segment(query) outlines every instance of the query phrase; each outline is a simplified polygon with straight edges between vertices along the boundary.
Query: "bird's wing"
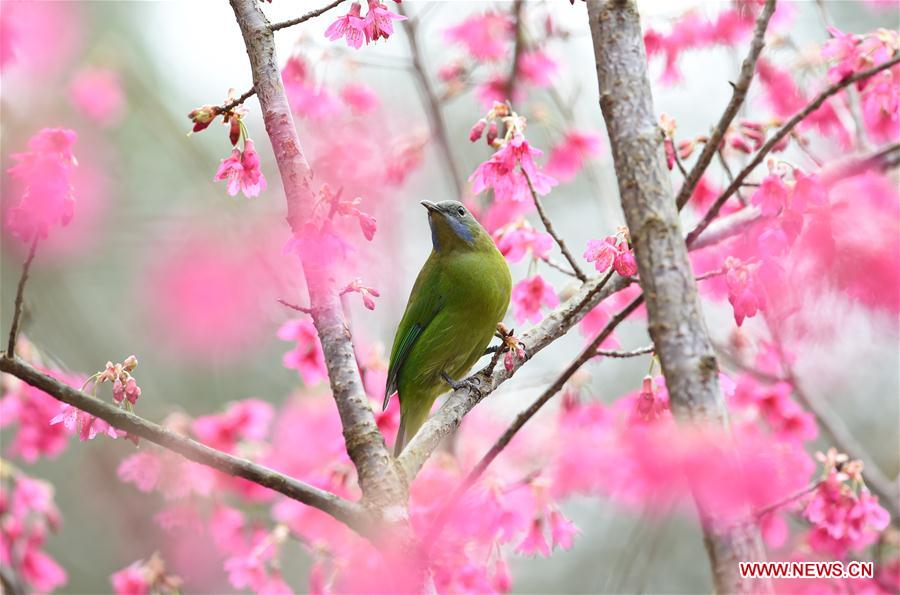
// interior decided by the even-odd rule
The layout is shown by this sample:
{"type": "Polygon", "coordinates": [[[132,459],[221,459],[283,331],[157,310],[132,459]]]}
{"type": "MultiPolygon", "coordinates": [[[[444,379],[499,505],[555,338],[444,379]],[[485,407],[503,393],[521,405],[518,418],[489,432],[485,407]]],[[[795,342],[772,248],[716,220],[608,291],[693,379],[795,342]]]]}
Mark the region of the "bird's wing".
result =
{"type": "Polygon", "coordinates": [[[387,407],[391,396],[398,388],[399,375],[403,365],[411,352],[413,347],[426,328],[434,319],[443,306],[443,297],[439,289],[438,277],[440,273],[432,258],[428,260],[421,271],[412,289],[405,313],[397,329],[392,349],[387,378],[383,408],[387,407]]]}

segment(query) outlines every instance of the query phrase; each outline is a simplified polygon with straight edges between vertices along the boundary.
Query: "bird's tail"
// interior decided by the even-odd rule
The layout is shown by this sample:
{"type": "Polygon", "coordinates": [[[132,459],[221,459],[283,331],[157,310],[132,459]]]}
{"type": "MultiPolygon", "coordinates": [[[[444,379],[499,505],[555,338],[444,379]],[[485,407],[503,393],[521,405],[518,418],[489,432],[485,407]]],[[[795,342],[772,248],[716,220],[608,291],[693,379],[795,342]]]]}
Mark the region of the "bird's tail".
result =
{"type": "Polygon", "coordinates": [[[431,403],[425,402],[414,401],[414,404],[404,411],[402,400],[401,403],[401,418],[394,449],[394,456],[397,457],[411,440],[425,422],[430,411],[431,403]]]}

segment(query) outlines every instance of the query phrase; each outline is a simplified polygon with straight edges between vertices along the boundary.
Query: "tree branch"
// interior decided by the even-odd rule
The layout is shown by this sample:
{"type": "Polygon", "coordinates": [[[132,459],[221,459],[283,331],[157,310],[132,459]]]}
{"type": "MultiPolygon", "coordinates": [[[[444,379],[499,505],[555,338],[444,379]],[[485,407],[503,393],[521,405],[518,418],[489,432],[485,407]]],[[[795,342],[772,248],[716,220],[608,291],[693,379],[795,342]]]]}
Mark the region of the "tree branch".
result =
{"type": "Polygon", "coordinates": [[[742,106],[756,70],[756,63],[765,43],[765,34],[776,5],[776,0],[767,0],[757,19],[753,36],[749,51],[742,64],[739,78],[733,86],[732,95],[718,122],[710,135],[694,165],[684,181],[676,198],[676,203],[680,209],[687,203],[701,177],[708,167],[718,150],[722,140],[730,125],[742,106]]]}
{"type": "Polygon", "coordinates": [[[272,32],[293,26],[304,22],[312,18],[319,16],[341,4],[345,0],[333,0],[332,2],[322,8],[311,11],[299,17],[270,25],[269,27],[272,32]]]}
{"type": "MultiPolygon", "coordinates": [[[[460,199],[464,194],[464,182],[449,143],[446,124],[443,115],[439,98],[435,92],[427,73],[418,44],[418,24],[414,18],[408,18],[402,22],[405,32],[412,60],[412,64],[422,100],[429,119],[432,135],[437,142],[438,148],[445,163],[456,193],[456,198],[460,199]]],[[[397,5],[398,12],[402,15],[407,16],[403,3],[397,5]]]]}
{"type": "Polygon", "coordinates": [[[131,435],[140,437],[195,462],[205,465],[232,476],[240,477],[278,492],[290,498],[317,508],[343,522],[358,532],[364,533],[366,529],[366,515],[362,506],[263,466],[209,447],[75,389],[40,371],[18,358],[1,358],[0,369],[43,391],[58,400],[90,414],[131,435]]]}
{"type": "Polygon", "coordinates": [[[716,218],[723,205],[734,192],[739,189],[744,181],[763,160],[768,153],[803,120],[819,108],[828,99],[853,83],[870,77],[900,63],[900,52],[892,58],[880,64],[868,69],[857,73],[831,85],[814,98],[809,104],[794,115],[777,130],[773,136],[762,145],[748,165],[738,174],[707,212],[701,220],[688,235],[687,240],[690,243],[716,218]]]}
{"type": "MultiPolygon", "coordinates": [[[[684,422],[710,425],[728,430],[728,415],[718,384],[718,367],[701,312],[696,286],[680,226],[656,121],[638,12],[634,1],[586,0],[595,54],[601,108],[609,135],[622,205],[634,247],[640,281],[647,306],[648,328],[665,377],[673,413],[684,422]]],[[[701,507],[704,536],[710,558],[716,590],[730,593],[772,588],[767,584],[741,580],[737,561],[763,560],[765,555],[758,529],[752,522],[733,527],[721,527],[707,521],[701,507]]]]}
{"type": "Polygon", "coordinates": [[[23,304],[24,294],[24,290],[28,277],[30,268],[35,255],[39,237],[35,236],[32,241],[18,282],[14,306],[14,311],[6,350],[5,357],[14,357],[16,341],[19,327],[23,304]]]}
{"type": "Polygon", "coordinates": [[[529,175],[522,168],[521,173],[525,178],[538,213],[541,220],[546,230],[556,242],[563,255],[569,263],[575,276],[583,283],[587,281],[587,277],[578,264],[578,263],[569,251],[562,237],[557,234],[551,222],[544,209],[541,201],[531,182],[529,175]]]}
{"type": "Polygon", "coordinates": [[[604,357],[623,359],[641,356],[654,353],[655,349],[652,344],[647,346],[627,351],[597,349],[595,352],[596,355],[604,357]]]}
{"type": "Polygon", "coordinates": [[[513,103],[513,99],[520,60],[524,49],[525,43],[524,26],[523,22],[524,16],[524,0],[514,0],[513,4],[512,13],[514,24],[514,31],[515,37],[513,55],[510,70],[505,83],[505,90],[506,98],[513,103]]]}
{"type": "MultiPolygon", "coordinates": [[[[366,504],[379,511],[395,506],[406,507],[407,487],[386,448],[361,382],[349,328],[344,318],[329,264],[313,255],[301,254],[306,277],[313,319],[322,345],[331,388],[341,419],[347,451],[356,468],[366,504]]],[[[303,153],[283,86],[276,57],[273,30],[255,0],[230,0],[244,39],[267,133],[271,142],[287,200],[287,220],[295,236],[303,237],[305,223],[315,201],[312,171],[303,153]]]]}

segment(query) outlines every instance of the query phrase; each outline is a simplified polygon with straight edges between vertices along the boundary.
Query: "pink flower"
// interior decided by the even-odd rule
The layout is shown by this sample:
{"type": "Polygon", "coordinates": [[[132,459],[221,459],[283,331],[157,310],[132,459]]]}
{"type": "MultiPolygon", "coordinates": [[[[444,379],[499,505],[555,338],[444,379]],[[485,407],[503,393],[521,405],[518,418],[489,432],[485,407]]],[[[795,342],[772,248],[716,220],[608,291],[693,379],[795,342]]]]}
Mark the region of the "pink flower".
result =
{"type": "Polygon", "coordinates": [[[633,276],[637,274],[637,264],[632,252],[627,247],[619,253],[614,262],[614,268],[619,275],[625,277],[633,276]]]}
{"type": "Polygon", "coordinates": [[[473,183],[472,191],[475,195],[488,188],[493,188],[495,199],[499,201],[530,201],[531,194],[523,172],[527,174],[536,193],[545,196],[556,183],[555,179],[538,171],[533,158],[543,154],[539,150],[532,148],[522,135],[516,135],[510,142],[494,153],[490,159],[482,163],[468,179],[473,183]]]}
{"type": "MultiPolygon", "coordinates": [[[[15,427],[15,434],[13,438],[7,429],[8,455],[21,457],[27,463],[33,463],[41,457],[56,457],[68,447],[70,436],[75,430],[67,430],[63,425],[50,425],[49,421],[56,416],[60,409],[60,402],[46,393],[8,375],[4,375],[2,385],[3,392],[0,398],[0,428],[15,427]]],[[[65,375],[57,371],[39,368],[43,372],[51,375],[65,383],[76,387],[80,386],[82,379],[65,375]]]]}
{"type": "Polygon", "coordinates": [[[141,562],[136,562],[112,574],[110,579],[115,595],[147,595],[150,591],[150,584],[147,579],[147,574],[141,562]]]}
{"type": "Polygon", "coordinates": [[[726,282],[728,289],[728,298],[733,307],[736,324],[741,327],[744,318],[753,317],[764,305],[764,295],[758,287],[755,278],[755,272],[758,266],[750,265],[743,263],[738,259],[728,256],[725,261],[726,275],[726,282]]]}
{"type": "Polygon", "coordinates": [[[596,270],[603,272],[609,269],[619,254],[618,241],[615,236],[609,236],[601,240],[589,240],[587,248],[582,257],[589,262],[594,262],[596,270]]]}
{"type": "Polygon", "coordinates": [[[564,137],[552,148],[545,168],[548,174],[556,178],[561,182],[570,182],[582,168],[586,159],[600,155],[602,144],[599,136],[593,133],[580,132],[572,130],[566,133],[564,137]]]}
{"type": "Polygon", "coordinates": [[[259,442],[266,438],[270,424],[274,414],[272,406],[267,402],[256,399],[246,399],[232,404],[221,414],[198,417],[192,424],[192,430],[200,441],[214,448],[227,452],[233,452],[240,441],[245,440],[259,442]]]}
{"type": "Polygon", "coordinates": [[[255,150],[252,140],[246,139],[243,152],[235,148],[230,156],[222,160],[214,177],[216,181],[227,180],[227,190],[229,195],[234,196],[240,191],[248,198],[258,196],[260,192],[266,188],[266,181],[260,169],[260,162],[258,154],[255,150]]]}
{"type": "Polygon", "coordinates": [[[530,252],[535,259],[545,260],[553,246],[553,238],[547,233],[538,231],[522,220],[517,226],[501,229],[493,235],[497,247],[509,262],[519,262],[530,252]]]}
{"type": "Polygon", "coordinates": [[[328,377],[325,365],[324,354],[315,328],[311,321],[304,319],[296,319],[285,322],[278,331],[277,336],[284,341],[293,341],[297,343],[297,347],[283,356],[283,364],[286,368],[298,370],[303,382],[308,385],[312,385],[328,377]]]}
{"type": "Polygon", "coordinates": [[[21,242],[29,242],[33,237],[46,238],[50,228],[54,224],[67,225],[74,214],[74,201],[71,190],[70,177],[76,162],[71,150],[78,137],[73,130],[58,128],[44,128],[28,140],[29,151],[10,155],[17,163],[8,170],[11,176],[23,185],[24,190],[18,203],[7,211],[6,226],[21,242]]]}
{"type": "Polygon", "coordinates": [[[367,44],[376,41],[380,38],[387,39],[393,32],[393,20],[405,20],[405,17],[392,12],[379,0],[368,0],[368,11],[364,20],[364,30],[367,44]]]}
{"type": "Polygon", "coordinates": [[[531,527],[525,538],[516,548],[516,552],[525,555],[533,555],[537,553],[545,557],[550,557],[550,549],[545,538],[543,520],[537,516],[532,522],[531,527]]]}
{"type": "Polygon", "coordinates": [[[147,493],[153,491],[159,484],[163,470],[161,458],[152,453],[144,451],[129,456],[122,460],[117,469],[117,475],[122,482],[134,484],[139,491],[147,493]]]}
{"type": "Polygon", "coordinates": [[[550,514],[550,526],[552,543],[554,548],[559,547],[562,549],[567,550],[571,548],[573,544],[574,536],[578,534],[578,530],[573,523],[566,518],[561,512],[554,510],[550,514]]]}
{"type": "Polygon", "coordinates": [[[873,543],[877,538],[878,534],[886,528],[890,520],[888,513],[864,487],[857,496],[844,481],[847,477],[832,469],[826,479],[820,484],[803,513],[807,520],[814,525],[808,537],[809,544],[817,551],[842,558],[848,550],[859,550],[873,543]]]}
{"type": "Polygon", "coordinates": [[[558,66],[556,62],[540,49],[526,52],[521,55],[518,65],[518,73],[524,81],[538,88],[549,86],[552,82],[552,77],[558,72],[558,66]]]}
{"type": "Polygon", "coordinates": [[[482,118],[475,123],[470,131],[469,138],[470,142],[475,142],[481,138],[485,129],[487,125],[486,120],[482,118]]]}
{"type": "Polygon", "coordinates": [[[449,41],[462,44],[473,58],[480,60],[498,60],[507,56],[507,49],[513,30],[513,25],[508,14],[499,12],[487,12],[471,15],[459,24],[444,31],[445,38],[449,41]]]}
{"type": "Polygon", "coordinates": [[[351,83],[344,86],[341,91],[341,97],[347,105],[356,112],[361,114],[371,112],[379,107],[379,99],[372,89],[365,85],[360,83],[351,83]]]}
{"type": "MultiPolygon", "coordinates": [[[[310,76],[306,62],[300,56],[291,56],[282,70],[282,78],[292,111],[298,115],[316,120],[321,120],[333,117],[340,111],[340,106],[337,100],[325,89],[320,87],[310,76]]],[[[347,96],[342,94],[344,101],[353,107],[356,101],[356,107],[361,108],[364,104],[362,96],[351,89],[351,94],[347,96]]]]}
{"type": "Polygon", "coordinates": [[[559,300],[551,285],[546,283],[540,275],[535,276],[525,279],[516,284],[512,291],[512,301],[516,320],[520,324],[527,320],[537,324],[542,319],[541,306],[552,308],[559,304],[559,300]]]}
{"type": "Polygon", "coordinates": [[[86,116],[101,126],[107,127],[114,125],[120,121],[124,111],[125,98],[118,75],[114,70],[100,68],[86,68],[77,74],[70,85],[69,91],[72,102],[86,116]]]}
{"type": "Polygon", "coordinates": [[[345,15],[335,20],[325,31],[325,36],[329,39],[333,41],[343,37],[349,46],[358,49],[362,46],[364,39],[368,40],[368,34],[366,31],[366,23],[361,16],[361,6],[358,2],[354,2],[351,6],[350,11],[345,15]]]}
{"type": "Polygon", "coordinates": [[[777,214],[787,203],[788,192],[781,178],[775,174],[771,174],[762,181],[760,186],[751,197],[751,202],[760,207],[761,211],[764,216],[772,216],[777,214]]]}
{"type": "Polygon", "coordinates": [[[603,272],[613,266],[617,273],[624,277],[637,275],[637,263],[626,239],[620,235],[614,236],[609,236],[601,240],[590,240],[583,256],[588,262],[594,262],[596,270],[603,272]]]}
{"type": "Polygon", "coordinates": [[[85,441],[94,439],[97,435],[104,434],[114,439],[119,437],[119,432],[103,420],[95,417],[68,404],[64,404],[57,415],[49,421],[50,425],[62,423],[68,431],[73,432],[78,428],[79,434],[79,440],[85,441]]]}

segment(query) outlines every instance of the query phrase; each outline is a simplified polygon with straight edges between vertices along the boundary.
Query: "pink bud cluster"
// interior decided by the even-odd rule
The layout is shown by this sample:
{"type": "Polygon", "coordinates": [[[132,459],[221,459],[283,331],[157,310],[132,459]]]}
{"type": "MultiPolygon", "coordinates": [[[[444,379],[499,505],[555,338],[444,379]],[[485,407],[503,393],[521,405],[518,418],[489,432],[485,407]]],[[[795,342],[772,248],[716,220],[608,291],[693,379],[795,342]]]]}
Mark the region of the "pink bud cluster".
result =
{"type": "Polygon", "coordinates": [[[44,128],[30,138],[27,144],[28,151],[10,155],[17,163],[7,170],[22,189],[18,202],[7,211],[5,225],[16,238],[25,243],[41,238],[46,238],[51,227],[56,224],[67,226],[74,214],[74,198],[72,194],[71,176],[77,163],[72,149],[77,139],[76,133],[70,129],[58,128],[44,128]]]}
{"type": "Polygon", "coordinates": [[[637,274],[637,264],[631,248],[629,235],[626,228],[621,228],[615,236],[609,236],[601,240],[590,240],[583,256],[588,262],[593,262],[597,271],[604,272],[613,267],[618,274],[624,277],[629,277],[637,274]]]}
{"type": "Polygon", "coordinates": [[[375,303],[373,298],[380,297],[380,293],[374,288],[362,285],[360,278],[349,283],[341,292],[341,296],[348,293],[359,293],[363,300],[365,307],[370,310],[375,310],[375,303]]]}
{"type": "Polygon", "coordinates": [[[68,579],[64,569],[44,551],[44,545],[49,531],[57,531],[61,524],[61,515],[54,502],[54,491],[51,484],[27,476],[4,462],[0,474],[0,561],[5,569],[12,572],[30,587],[29,591],[48,593],[65,584],[68,579]]]}
{"type": "Polygon", "coordinates": [[[392,12],[379,0],[368,0],[368,10],[365,17],[361,17],[361,3],[353,2],[349,12],[335,20],[325,31],[325,36],[332,41],[344,38],[349,46],[358,49],[364,44],[368,44],[376,41],[381,38],[387,39],[394,33],[393,20],[405,20],[405,17],[392,12]]]}
{"type": "Polygon", "coordinates": [[[113,400],[120,405],[127,401],[126,407],[130,409],[141,395],[141,390],[131,373],[138,365],[137,358],[133,354],[120,363],[107,362],[105,369],[93,377],[95,385],[105,382],[112,383],[113,400]]]}

